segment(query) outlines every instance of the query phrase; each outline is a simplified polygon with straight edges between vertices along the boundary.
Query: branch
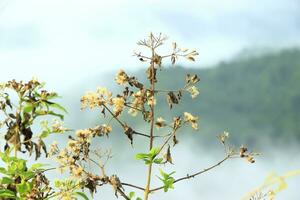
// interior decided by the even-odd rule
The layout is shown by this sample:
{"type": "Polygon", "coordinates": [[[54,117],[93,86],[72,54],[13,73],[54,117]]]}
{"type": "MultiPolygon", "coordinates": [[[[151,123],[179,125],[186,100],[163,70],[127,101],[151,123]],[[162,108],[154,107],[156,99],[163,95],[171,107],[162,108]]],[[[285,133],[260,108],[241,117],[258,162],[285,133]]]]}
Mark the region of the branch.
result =
{"type": "Polygon", "coordinates": [[[149,138],[151,137],[149,135],[137,132],[134,130],[133,129],[133,134],[138,135],[149,138]]]}
{"type": "Polygon", "coordinates": [[[138,189],[144,191],[145,191],[145,188],[143,188],[139,186],[133,185],[134,184],[124,183],[122,181],[122,184],[121,182],[122,186],[126,186],[138,189]]]}
{"type": "Polygon", "coordinates": [[[125,126],[125,124],[119,120],[117,116],[104,104],[103,103],[103,107],[109,111],[109,112],[118,123],[124,128],[125,126]]]}
{"type": "Polygon", "coordinates": [[[129,200],[131,199],[119,188],[117,188],[117,190],[124,199],[129,200]]]}
{"type": "MultiPolygon", "coordinates": [[[[198,172],[191,175],[188,175],[188,174],[184,177],[176,179],[173,183],[173,184],[177,182],[192,178],[193,178],[208,171],[213,169],[220,165],[224,162],[230,158],[231,158],[231,155],[230,154],[228,155],[220,161],[214,165],[213,165],[210,167],[198,172]]],[[[160,190],[164,188],[164,186],[160,186],[162,187],[155,188],[150,190],[150,192],[152,192],[160,190]]]]}
{"type": "MultiPolygon", "coordinates": [[[[103,105],[105,109],[109,110],[108,111],[112,116],[122,127],[123,129],[125,126],[125,124],[121,121],[120,120],[106,105],[103,105]]],[[[150,136],[146,134],[140,133],[134,130],[133,129],[133,134],[143,136],[149,138],[150,138],[150,136]]]]}

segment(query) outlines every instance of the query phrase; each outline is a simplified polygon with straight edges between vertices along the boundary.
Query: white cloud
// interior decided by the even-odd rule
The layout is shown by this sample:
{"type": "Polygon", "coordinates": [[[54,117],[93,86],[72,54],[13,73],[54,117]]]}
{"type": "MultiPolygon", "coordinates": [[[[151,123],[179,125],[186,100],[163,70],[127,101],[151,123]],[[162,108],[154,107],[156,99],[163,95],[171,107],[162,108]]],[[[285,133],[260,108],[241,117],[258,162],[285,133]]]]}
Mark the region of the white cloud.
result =
{"type": "Polygon", "coordinates": [[[193,67],[210,65],[223,59],[229,58],[245,47],[259,45],[269,45],[286,46],[300,43],[299,32],[296,25],[300,20],[297,12],[298,5],[296,0],[283,0],[275,1],[265,0],[258,3],[249,0],[237,1],[233,0],[213,1],[168,1],[149,0],[145,1],[134,0],[130,1],[68,0],[29,0],[25,1],[19,0],[2,0],[0,7],[0,53],[1,81],[13,78],[27,79],[35,75],[54,85],[66,81],[65,88],[79,80],[101,72],[115,70],[120,67],[133,69],[141,65],[131,55],[136,46],[136,41],[141,39],[151,31],[165,33],[171,37],[170,42],[176,41],[185,47],[194,47],[200,51],[200,61],[189,65],[193,67]]]}

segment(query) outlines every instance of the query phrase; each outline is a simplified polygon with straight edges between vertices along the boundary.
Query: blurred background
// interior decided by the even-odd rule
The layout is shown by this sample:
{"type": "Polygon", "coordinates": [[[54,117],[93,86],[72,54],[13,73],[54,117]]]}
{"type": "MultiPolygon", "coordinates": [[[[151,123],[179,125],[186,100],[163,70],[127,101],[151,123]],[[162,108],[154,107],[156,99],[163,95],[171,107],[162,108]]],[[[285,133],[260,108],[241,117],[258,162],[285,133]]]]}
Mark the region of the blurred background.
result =
{"type": "MultiPolygon", "coordinates": [[[[94,90],[99,86],[104,86],[112,90],[117,91],[113,78],[119,67],[139,77],[143,75],[146,67],[133,56],[133,50],[138,50],[137,41],[146,37],[151,32],[170,36],[161,54],[175,41],[181,47],[196,49],[200,54],[195,62],[180,61],[175,67],[166,62],[160,75],[162,88],[167,89],[180,88],[184,83],[185,73],[197,73],[201,80],[199,84],[200,96],[195,100],[185,96],[183,105],[170,112],[164,99],[158,108],[165,118],[171,118],[174,113],[186,111],[200,115],[199,132],[187,129],[179,135],[180,143],[174,148],[173,159],[175,164],[170,170],[175,169],[178,177],[209,166],[222,159],[223,151],[215,136],[225,131],[230,132],[231,142],[237,146],[244,144],[262,153],[254,165],[239,159],[232,160],[202,176],[189,181],[176,184],[174,190],[167,193],[160,192],[153,195],[153,199],[200,199],[214,200],[221,199],[230,200],[239,199],[255,187],[260,185],[272,170],[280,174],[300,168],[300,5],[299,0],[262,0],[258,1],[244,0],[232,0],[212,1],[206,0],[166,1],[150,0],[112,1],[92,0],[88,1],[70,0],[59,1],[21,0],[0,0],[0,83],[11,79],[28,80],[34,77],[46,82],[47,89],[59,92],[63,97],[60,101],[70,111],[65,120],[66,125],[75,129],[93,126],[101,122],[100,111],[80,111],[80,98],[86,91],[94,90]]],[[[123,134],[115,131],[110,140],[99,141],[100,146],[112,147],[114,157],[108,165],[108,173],[118,173],[119,177],[126,182],[130,180],[137,184],[144,185],[145,181],[141,175],[147,171],[140,161],[132,161],[136,152],[130,145],[123,134]]],[[[299,189],[300,177],[295,177],[288,180],[288,188],[278,195],[278,199],[300,199],[299,189]]],[[[95,199],[114,199],[110,186],[98,190],[95,199]]],[[[131,118],[127,122],[136,124],[141,130],[145,128],[141,121],[131,118]]],[[[137,139],[135,147],[145,148],[142,142],[137,139]]]]}

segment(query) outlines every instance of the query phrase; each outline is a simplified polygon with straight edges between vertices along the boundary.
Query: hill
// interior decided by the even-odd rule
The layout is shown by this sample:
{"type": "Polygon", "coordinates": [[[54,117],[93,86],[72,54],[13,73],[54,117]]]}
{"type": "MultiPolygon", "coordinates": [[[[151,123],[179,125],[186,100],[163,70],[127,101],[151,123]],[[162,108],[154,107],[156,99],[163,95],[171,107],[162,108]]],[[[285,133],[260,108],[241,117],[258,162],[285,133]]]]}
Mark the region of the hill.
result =
{"type": "Polygon", "coordinates": [[[161,74],[162,84],[166,88],[180,87],[183,82],[182,73],[195,73],[199,75],[201,80],[199,86],[201,95],[196,101],[186,97],[186,106],[179,111],[189,110],[200,114],[203,126],[203,131],[218,132],[225,129],[232,133],[237,137],[252,139],[258,135],[282,139],[286,137],[290,138],[294,136],[300,138],[300,49],[289,49],[275,53],[244,59],[237,59],[227,63],[223,62],[212,68],[206,69],[189,69],[174,67],[170,67],[161,74]]]}
{"type": "MultiPolygon", "coordinates": [[[[167,119],[177,113],[181,113],[185,111],[199,114],[200,118],[200,132],[207,137],[214,137],[225,130],[230,132],[235,140],[250,143],[254,143],[263,138],[272,138],[272,141],[279,140],[288,140],[296,138],[300,139],[300,49],[287,49],[274,53],[264,54],[260,56],[256,55],[237,58],[229,62],[223,62],[213,67],[204,69],[190,69],[177,66],[167,67],[162,70],[158,77],[161,81],[158,87],[162,89],[176,89],[183,86],[185,73],[198,74],[201,80],[198,86],[200,90],[200,94],[198,98],[192,99],[185,94],[182,106],[175,106],[171,116],[167,103],[159,104],[157,110],[167,119]]],[[[76,88],[70,97],[74,100],[74,95],[81,91],[77,98],[84,93],[88,88],[92,89],[99,85],[111,87],[106,80],[111,80],[106,75],[101,84],[90,79],[89,84],[82,84],[76,88]]],[[[90,113],[79,113],[77,111],[73,113],[83,118],[72,119],[72,124],[78,125],[84,123],[84,116],[88,120],[87,124],[91,124],[92,117],[90,113]]],[[[135,118],[125,118],[129,123],[140,124],[140,121],[135,118]]],[[[139,78],[143,75],[144,69],[135,73],[139,78]]],[[[99,118],[93,120],[94,124],[99,122],[99,118]]],[[[161,101],[166,102],[163,96],[161,101]]],[[[79,108],[79,99],[76,107],[79,108]]]]}

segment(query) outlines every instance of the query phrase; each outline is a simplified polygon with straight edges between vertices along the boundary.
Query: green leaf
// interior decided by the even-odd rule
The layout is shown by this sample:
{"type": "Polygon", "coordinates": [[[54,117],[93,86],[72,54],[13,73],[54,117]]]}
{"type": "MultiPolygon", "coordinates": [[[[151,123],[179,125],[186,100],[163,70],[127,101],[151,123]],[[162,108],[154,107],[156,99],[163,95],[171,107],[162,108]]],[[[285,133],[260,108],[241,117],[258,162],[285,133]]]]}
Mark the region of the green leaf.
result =
{"type": "Polygon", "coordinates": [[[49,111],[48,114],[51,115],[58,117],[62,120],[64,120],[64,115],[56,113],[52,111],[49,111]]]}
{"type": "Polygon", "coordinates": [[[45,138],[49,136],[50,132],[51,131],[45,130],[38,136],[41,138],[45,138]]]}
{"type": "Polygon", "coordinates": [[[16,199],[16,197],[14,193],[14,192],[11,191],[7,189],[0,189],[0,197],[7,198],[8,198],[16,199]]]}
{"type": "Polygon", "coordinates": [[[57,109],[65,113],[68,113],[66,109],[62,106],[60,104],[49,102],[48,105],[53,108],[57,109]]]}
{"type": "Polygon", "coordinates": [[[2,180],[1,178],[0,180],[1,180],[0,183],[1,184],[9,184],[14,183],[14,180],[10,179],[12,178],[7,177],[2,177],[2,180]]]}
{"type": "Polygon", "coordinates": [[[163,158],[156,158],[156,160],[155,158],[153,162],[157,164],[162,164],[163,158]]]}
{"type": "Polygon", "coordinates": [[[150,150],[149,154],[152,155],[150,156],[154,158],[159,152],[160,150],[160,148],[156,148],[154,147],[150,150]]]}
{"type": "Polygon", "coordinates": [[[6,174],[7,176],[8,173],[6,169],[2,167],[0,167],[0,173],[2,174],[6,174]]]}
{"type": "Polygon", "coordinates": [[[130,192],[128,196],[129,196],[130,200],[135,196],[135,192],[130,192]]]}
{"type": "Polygon", "coordinates": [[[17,161],[17,169],[21,171],[25,171],[26,167],[26,161],[25,160],[21,160],[21,159],[17,161]]]}
{"type": "Polygon", "coordinates": [[[57,188],[61,187],[62,183],[61,181],[57,180],[55,180],[54,183],[55,187],[57,188]]]}
{"type": "Polygon", "coordinates": [[[19,194],[20,192],[21,197],[22,196],[30,191],[30,186],[27,182],[23,181],[22,182],[22,183],[16,185],[16,187],[19,194]]]}
{"type": "Polygon", "coordinates": [[[56,113],[52,111],[37,110],[35,112],[37,116],[52,115],[58,117],[62,120],[64,119],[64,115],[56,113]]]}
{"type": "Polygon", "coordinates": [[[138,160],[144,159],[149,157],[149,155],[144,153],[138,153],[140,154],[136,154],[135,158],[138,160]]]}
{"type": "Polygon", "coordinates": [[[35,173],[31,171],[28,171],[24,172],[21,174],[23,179],[27,179],[28,180],[34,177],[35,175],[35,173]]]}
{"type": "Polygon", "coordinates": [[[160,171],[160,175],[161,173],[162,179],[161,177],[157,177],[163,182],[164,186],[164,192],[166,192],[170,189],[174,189],[173,184],[175,180],[171,175],[172,175],[176,172],[174,171],[168,174],[164,172],[160,169],[159,169],[160,171]]]}
{"type": "Polygon", "coordinates": [[[54,92],[52,92],[52,94],[51,92],[47,98],[48,100],[56,98],[59,98],[61,96],[58,96],[58,94],[54,92]]]}
{"type": "Polygon", "coordinates": [[[81,192],[74,192],[76,195],[81,197],[85,200],[89,200],[89,199],[85,193],[81,192]]]}
{"type": "Polygon", "coordinates": [[[47,164],[40,163],[36,163],[32,165],[29,169],[29,171],[33,171],[39,169],[43,169],[40,167],[47,166],[49,165],[47,164]]]}
{"type": "Polygon", "coordinates": [[[23,112],[25,113],[29,113],[30,112],[34,109],[34,105],[30,103],[27,103],[23,108],[23,112]]]}

